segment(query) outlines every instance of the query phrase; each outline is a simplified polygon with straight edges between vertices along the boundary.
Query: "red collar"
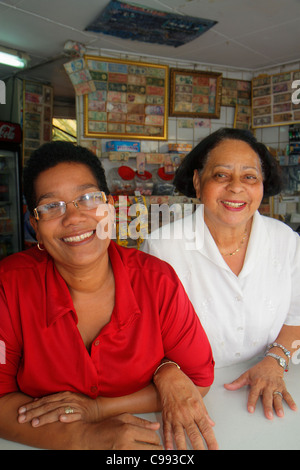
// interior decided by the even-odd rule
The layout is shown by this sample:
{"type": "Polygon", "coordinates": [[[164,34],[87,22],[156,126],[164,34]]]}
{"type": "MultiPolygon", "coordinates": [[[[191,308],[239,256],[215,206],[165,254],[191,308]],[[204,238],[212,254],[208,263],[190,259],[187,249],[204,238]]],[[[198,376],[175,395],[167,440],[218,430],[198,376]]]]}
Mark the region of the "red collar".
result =
{"type": "MultiPolygon", "coordinates": [[[[130,280],[130,270],[126,267],[127,255],[130,250],[119,246],[111,240],[108,250],[109,256],[114,274],[115,282],[115,305],[110,322],[102,329],[101,334],[109,334],[113,331],[123,329],[137,314],[141,314],[130,280]]],[[[66,283],[56,268],[52,258],[48,256],[48,259],[45,276],[46,296],[46,314],[48,327],[60,317],[68,313],[72,314],[77,324],[78,320],[71,296],[66,283]]]]}

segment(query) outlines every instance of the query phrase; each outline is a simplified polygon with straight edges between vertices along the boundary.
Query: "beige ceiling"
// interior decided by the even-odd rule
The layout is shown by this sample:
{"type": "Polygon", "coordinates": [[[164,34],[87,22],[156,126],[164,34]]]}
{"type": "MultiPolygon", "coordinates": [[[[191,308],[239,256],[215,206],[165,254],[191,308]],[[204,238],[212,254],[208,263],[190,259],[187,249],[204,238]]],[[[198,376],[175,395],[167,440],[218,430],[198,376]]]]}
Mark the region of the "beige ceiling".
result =
{"type": "MultiPolygon", "coordinates": [[[[210,64],[254,71],[289,62],[300,61],[300,0],[138,0],[128,3],[136,3],[142,6],[175,13],[215,20],[219,22],[212,29],[193,41],[177,48],[166,46],[119,39],[115,37],[85,31],[85,29],[110,1],[108,0],[0,0],[0,45],[27,52],[31,58],[29,69],[20,75],[25,78],[47,80],[53,84],[57,96],[71,96],[73,91],[62,65],[70,59],[63,54],[65,42],[69,40],[79,42],[89,48],[101,49],[107,56],[110,51],[120,51],[128,54],[160,57],[174,61],[188,61],[198,64],[210,64]]],[[[17,71],[13,69],[0,66],[0,79],[4,79],[17,71]]]]}

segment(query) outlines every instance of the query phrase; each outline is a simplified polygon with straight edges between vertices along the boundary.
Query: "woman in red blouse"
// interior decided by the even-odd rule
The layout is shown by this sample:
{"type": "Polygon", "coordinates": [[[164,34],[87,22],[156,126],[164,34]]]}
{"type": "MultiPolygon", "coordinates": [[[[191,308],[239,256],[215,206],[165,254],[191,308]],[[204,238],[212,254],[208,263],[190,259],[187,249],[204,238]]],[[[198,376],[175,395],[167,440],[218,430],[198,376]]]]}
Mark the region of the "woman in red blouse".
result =
{"type": "Polygon", "coordinates": [[[214,365],[211,349],[205,333],[174,271],[168,264],[136,250],[120,247],[109,238],[111,198],[100,161],[87,149],[63,141],[46,144],[33,153],[24,172],[24,191],[39,246],[6,258],[0,265],[0,341],[5,344],[6,360],[0,367],[0,437],[43,448],[95,448],[160,449],[156,432],[158,424],[146,422],[122,413],[143,413],[163,410],[165,448],[172,448],[172,433],[178,448],[185,448],[184,428],[189,436],[195,449],[203,448],[202,436],[209,448],[216,448],[217,444],[202,399],[212,383],[214,365]]]}

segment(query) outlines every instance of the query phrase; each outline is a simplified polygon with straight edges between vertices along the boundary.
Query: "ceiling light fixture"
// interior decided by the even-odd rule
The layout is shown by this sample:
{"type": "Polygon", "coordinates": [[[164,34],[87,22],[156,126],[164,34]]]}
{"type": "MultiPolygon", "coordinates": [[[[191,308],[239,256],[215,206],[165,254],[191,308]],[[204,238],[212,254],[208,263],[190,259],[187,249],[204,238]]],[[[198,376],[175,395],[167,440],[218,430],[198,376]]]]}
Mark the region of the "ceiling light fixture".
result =
{"type": "Polygon", "coordinates": [[[8,49],[4,47],[0,46],[0,63],[6,65],[18,68],[25,68],[29,59],[29,57],[27,54],[13,50],[8,49]]]}

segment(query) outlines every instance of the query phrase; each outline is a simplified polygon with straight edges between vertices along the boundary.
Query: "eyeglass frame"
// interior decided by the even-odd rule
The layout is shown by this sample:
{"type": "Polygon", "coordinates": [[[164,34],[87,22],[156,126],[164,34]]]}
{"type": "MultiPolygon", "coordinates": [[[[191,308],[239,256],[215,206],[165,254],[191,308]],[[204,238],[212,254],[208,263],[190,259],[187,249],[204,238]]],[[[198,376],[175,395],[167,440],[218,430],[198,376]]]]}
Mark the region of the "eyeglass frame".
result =
{"type": "MultiPolygon", "coordinates": [[[[80,209],[80,208],[77,201],[81,199],[83,197],[90,194],[93,195],[97,194],[101,194],[103,201],[103,203],[107,203],[107,197],[104,191],[93,191],[95,192],[86,193],[79,196],[73,200],[68,202],[62,201],[56,201],[57,204],[61,204],[60,208],[61,207],[64,207],[64,211],[63,213],[59,215],[45,220],[50,220],[61,217],[65,214],[67,209],[67,205],[73,203],[74,207],[82,211],[87,210],[87,211],[95,209],[97,206],[94,207],[89,209],[80,209]]],[[[39,216],[38,211],[39,208],[45,206],[52,204],[50,203],[46,204],[44,204],[40,205],[33,209],[33,213],[35,218],[37,221],[42,220],[39,216]]]]}

